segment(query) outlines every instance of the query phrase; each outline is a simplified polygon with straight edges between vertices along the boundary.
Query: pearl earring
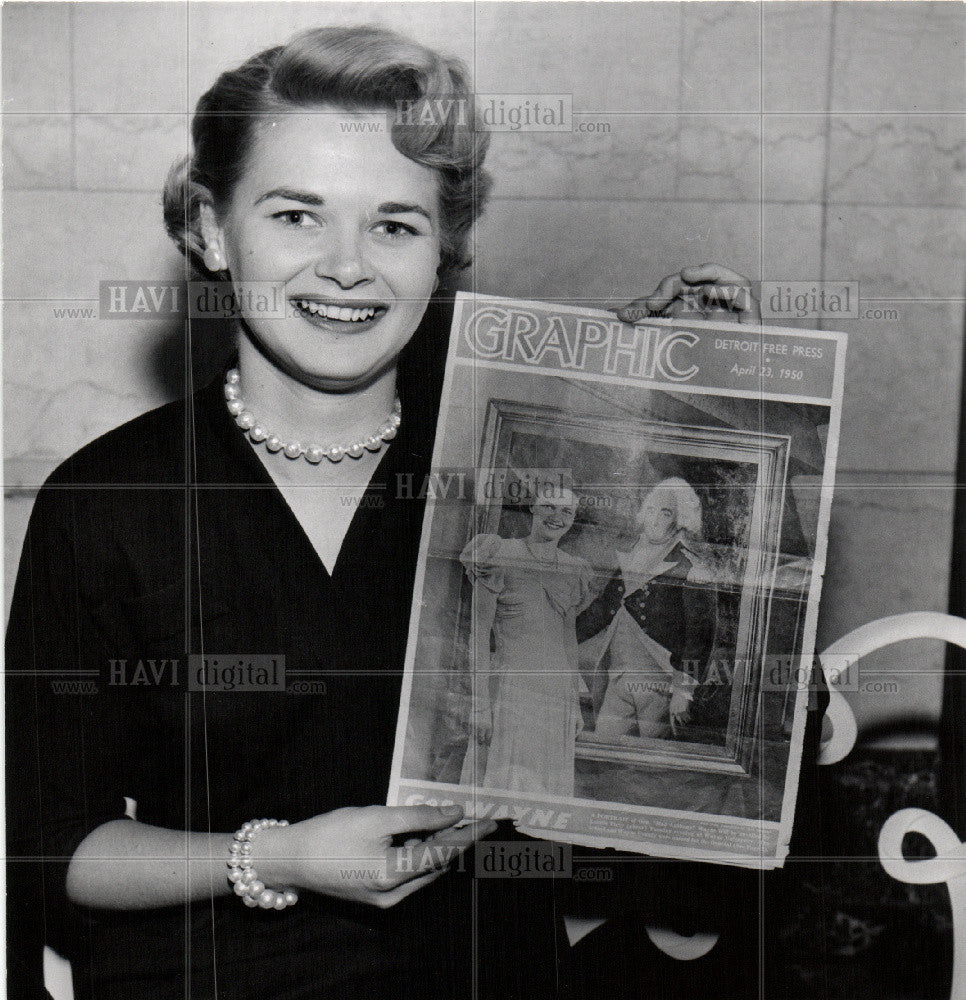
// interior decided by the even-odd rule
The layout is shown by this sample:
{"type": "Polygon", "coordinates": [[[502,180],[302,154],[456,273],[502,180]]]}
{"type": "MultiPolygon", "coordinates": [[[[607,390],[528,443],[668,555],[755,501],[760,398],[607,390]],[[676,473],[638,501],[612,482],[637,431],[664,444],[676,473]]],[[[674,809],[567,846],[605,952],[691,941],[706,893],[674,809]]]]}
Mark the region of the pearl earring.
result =
{"type": "Polygon", "coordinates": [[[203,262],[206,269],[212,272],[220,271],[225,269],[225,261],[219,249],[213,247],[209,247],[205,249],[203,256],[203,262]]]}

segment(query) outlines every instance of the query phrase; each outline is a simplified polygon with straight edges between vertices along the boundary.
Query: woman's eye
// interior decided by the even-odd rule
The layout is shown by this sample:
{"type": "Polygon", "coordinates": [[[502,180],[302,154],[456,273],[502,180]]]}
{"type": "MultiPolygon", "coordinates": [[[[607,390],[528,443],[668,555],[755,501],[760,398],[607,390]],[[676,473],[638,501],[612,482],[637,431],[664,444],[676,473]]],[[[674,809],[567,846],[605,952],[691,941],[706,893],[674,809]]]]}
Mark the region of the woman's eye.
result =
{"type": "Polygon", "coordinates": [[[413,236],[418,234],[416,229],[411,226],[395,220],[385,220],[377,224],[375,228],[390,237],[413,236]]]}
{"type": "Polygon", "coordinates": [[[276,213],[273,217],[292,227],[302,228],[316,224],[311,216],[304,210],[294,209],[276,213]]]}

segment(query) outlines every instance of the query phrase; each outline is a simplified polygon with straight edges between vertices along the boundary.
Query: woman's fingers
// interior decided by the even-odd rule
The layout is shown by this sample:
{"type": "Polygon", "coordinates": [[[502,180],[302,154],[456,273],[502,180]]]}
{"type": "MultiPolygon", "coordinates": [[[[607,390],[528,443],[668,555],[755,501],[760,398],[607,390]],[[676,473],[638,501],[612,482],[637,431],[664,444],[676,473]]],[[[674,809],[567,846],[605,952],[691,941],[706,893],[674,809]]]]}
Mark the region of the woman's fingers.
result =
{"type": "Polygon", "coordinates": [[[647,298],[643,297],[634,300],[627,304],[612,310],[622,322],[631,324],[642,321],[651,315],[651,311],[647,305],[647,298]]]}
{"type": "Polygon", "coordinates": [[[424,840],[413,843],[408,842],[402,847],[391,849],[387,854],[387,875],[384,885],[387,891],[405,883],[419,880],[427,874],[440,872],[446,868],[477,840],[492,833],[496,828],[496,823],[490,820],[472,822],[458,829],[450,828],[439,831],[424,840]]]}
{"type": "Polygon", "coordinates": [[[706,314],[709,309],[720,309],[737,316],[741,323],[760,323],[760,307],[753,294],[750,281],[733,270],[714,263],[686,267],[677,273],[666,276],[649,296],[639,298],[616,310],[618,317],[624,322],[632,323],[641,321],[649,316],[661,315],[675,317],[706,314]]]}
{"type": "Polygon", "coordinates": [[[493,820],[477,820],[458,828],[452,828],[440,831],[432,835],[428,840],[439,843],[454,844],[462,849],[468,847],[474,842],[494,832],[497,828],[497,823],[493,820]]]}
{"type": "Polygon", "coordinates": [[[639,322],[651,316],[660,314],[677,296],[687,286],[679,273],[665,276],[651,295],[638,298],[616,310],[617,316],[623,322],[632,323],[639,322]]]}
{"type": "Polygon", "coordinates": [[[458,829],[453,826],[463,818],[464,810],[458,805],[441,808],[421,805],[400,807],[372,806],[359,808],[347,807],[317,816],[284,829],[296,835],[294,876],[285,879],[300,887],[334,897],[384,907],[391,905],[406,894],[393,893],[399,887],[412,883],[417,888],[446,869],[469,845],[495,828],[493,821],[472,822],[458,829]],[[393,847],[396,837],[405,845],[393,847]]]}
{"type": "Polygon", "coordinates": [[[403,882],[376,894],[372,901],[378,908],[389,908],[425,886],[435,881],[444,873],[445,869],[437,869],[403,882]]]}
{"type": "Polygon", "coordinates": [[[708,302],[738,314],[740,323],[758,323],[761,319],[760,305],[753,293],[749,279],[715,262],[683,268],[679,276],[690,286],[700,286],[703,295],[707,297],[708,302]]]}
{"type": "Polygon", "coordinates": [[[427,841],[411,847],[392,848],[387,854],[385,878],[378,887],[378,891],[389,891],[397,886],[431,873],[444,870],[462,853],[456,845],[434,843],[427,841]]]}
{"type": "Polygon", "coordinates": [[[698,284],[724,284],[740,286],[750,286],[748,279],[734,271],[716,263],[707,263],[701,265],[689,266],[682,269],[680,276],[685,282],[691,285],[698,284]]]}
{"type": "Polygon", "coordinates": [[[440,830],[453,825],[463,817],[463,809],[456,805],[439,808],[426,805],[415,806],[377,807],[384,812],[385,833],[391,836],[412,832],[440,830]]]}
{"type": "Polygon", "coordinates": [[[655,314],[660,313],[670,305],[672,301],[678,298],[684,290],[691,286],[683,280],[682,273],[667,275],[644,301],[650,311],[655,314]]]}

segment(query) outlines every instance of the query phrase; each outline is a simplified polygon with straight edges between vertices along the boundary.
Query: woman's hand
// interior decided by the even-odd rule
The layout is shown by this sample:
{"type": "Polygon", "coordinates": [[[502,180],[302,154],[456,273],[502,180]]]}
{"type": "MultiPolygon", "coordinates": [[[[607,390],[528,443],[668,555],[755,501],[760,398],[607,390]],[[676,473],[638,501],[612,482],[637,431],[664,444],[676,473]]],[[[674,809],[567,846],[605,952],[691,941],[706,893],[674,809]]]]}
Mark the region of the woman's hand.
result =
{"type": "Polygon", "coordinates": [[[760,304],[754,296],[748,279],[718,264],[709,263],[687,267],[678,273],[665,277],[651,295],[637,299],[615,311],[622,322],[633,323],[642,321],[652,316],[671,318],[695,318],[704,320],[731,321],[752,324],[761,323],[760,304]]]}
{"type": "Polygon", "coordinates": [[[261,880],[270,885],[283,884],[386,909],[438,878],[473,842],[496,829],[494,821],[475,822],[457,830],[454,826],[464,815],[460,806],[440,808],[425,806],[341,808],[289,826],[260,831],[254,843],[253,861],[261,880]],[[409,834],[402,846],[393,846],[393,840],[409,834]]]}
{"type": "Polygon", "coordinates": [[[691,702],[686,696],[680,693],[673,693],[670,700],[669,709],[669,715],[672,734],[676,736],[678,728],[684,726],[691,721],[690,709],[691,702]]]}
{"type": "Polygon", "coordinates": [[[479,745],[488,745],[492,735],[492,708],[490,704],[477,699],[474,703],[470,725],[471,735],[479,745]]]}

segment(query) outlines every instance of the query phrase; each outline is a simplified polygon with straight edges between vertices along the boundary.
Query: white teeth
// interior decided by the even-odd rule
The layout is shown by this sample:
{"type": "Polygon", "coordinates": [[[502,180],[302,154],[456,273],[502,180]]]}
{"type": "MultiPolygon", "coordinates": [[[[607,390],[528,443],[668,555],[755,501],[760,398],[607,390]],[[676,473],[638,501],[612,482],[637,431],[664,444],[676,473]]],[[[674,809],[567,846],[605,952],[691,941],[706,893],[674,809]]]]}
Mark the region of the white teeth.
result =
{"type": "Polygon", "coordinates": [[[325,318],[345,322],[357,322],[367,320],[373,317],[376,312],[376,307],[366,307],[362,309],[356,309],[325,304],[311,300],[296,300],[296,304],[303,310],[313,315],[319,315],[325,318]]]}

